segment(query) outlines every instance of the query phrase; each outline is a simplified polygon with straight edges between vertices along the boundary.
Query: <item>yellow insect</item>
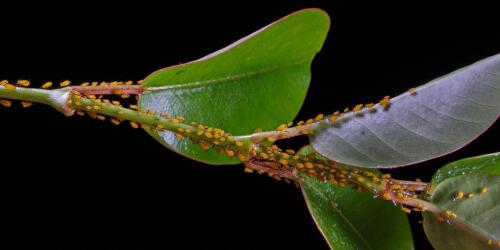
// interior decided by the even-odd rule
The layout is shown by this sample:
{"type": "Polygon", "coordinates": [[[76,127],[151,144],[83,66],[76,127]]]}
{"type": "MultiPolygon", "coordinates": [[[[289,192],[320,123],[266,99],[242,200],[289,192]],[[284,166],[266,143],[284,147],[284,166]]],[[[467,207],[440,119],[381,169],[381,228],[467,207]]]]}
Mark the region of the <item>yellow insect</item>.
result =
{"type": "Polygon", "coordinates": [[[65,87],[70,85],[72,83],[68,80],[66,80],[60,83],[61,88],[62,87],[65,87]]]}
{"type": "Polygon", "coordinates": [[[357,112],[361,110],[363,108],[363,104],[359,104],[357,105],[353,108],[353,112],[357,112]]]}
{"type": "Polygon", "coordinates": [[[409,214],[411,211],[411,210],[405,207],[401,207],[401,210],[404,212],[409,214]]]}
{"type": "Polygon", "coordinates": [[[112,117],[111,122],[115,125],[119,125],[121,123],[120,120],[113,118],[112,117]]]}
{"type": "Polygon", "coordinates": [[[416,92],[416,88],[411,88],[407,91],[412,95],[414,95],[418,92],[416,92]]]}
{"type": "Polygon", "coordinates": [[[324,115],[322,114],[318,114],[314,119],[315,121],[319,121],[319,120],[323,119],[324,115]]]}
{"type": "Polygon", "coordinates": [[[18,79],[17,84],[21,86],[26,87],[30,86],[31,83],[27,80],[19,80],[18,79]]]}
{"type": "Polygon", "coordinates": [[[41,87],[44,89],[48,89],[48,88],[52,87],[53,83],[49,81],[49,82],[44,83],[41,87]]]}
{"type": "Polygon", "coordinates": [[[266,140],[270,142],[275,142],[276,140],[276,138],[272,137],[268,137],[266,140]]]}
{"type": "Polygon", "coordinates": [[[10,107],[12,106],[12,102],[8,100],[2,99],[0,99],[0,104],[5,107],[10,107]]]}
{"type": "Polygon", "coordinates": [[[482,188],[481,193],[485,193],[488,192],[488,188],[486,186],[482,188]]]}
{"type": "Polygon", "coordinates": [[[21,104],[23,108],[27,108],[31,106],[32,106],[33,103],[28,101],[21,101],[21,104]]]}

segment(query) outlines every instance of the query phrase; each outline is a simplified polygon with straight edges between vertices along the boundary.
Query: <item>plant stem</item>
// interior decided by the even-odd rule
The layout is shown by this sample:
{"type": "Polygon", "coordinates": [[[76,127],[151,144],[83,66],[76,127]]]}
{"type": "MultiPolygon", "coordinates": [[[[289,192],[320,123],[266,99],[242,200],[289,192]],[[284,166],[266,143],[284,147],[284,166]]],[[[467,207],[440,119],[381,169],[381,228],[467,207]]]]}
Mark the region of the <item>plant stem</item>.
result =
{"type": "Polygon", "coordinates": [[[229,139],[218,143],[214,142],[216,138],[211,134],[208,136],[208,132],[198,126],[185,124],[174,118],[165,118],[159,115],[149,113],[145,111],[139,111],[122,107],[120,106],[109,103],[104,103],[77,95],[71,94],[70,100],[69,104],[71,108],[82,111],[105,115],[119,119],[120,121],[127,120],[135,123],[145,128],[160,130],[167,130],[177,134],[177,136],[183,138],[185,137],[190,139],[195,142],[199,142],[203,144],[208,144],[229,154],[228,150],[233,151],[232,155],[235,156],[239,153],[247,156],[250,150],[254,145],[248,140],[239,140],[227,134],[225,136],[229,139]],[[231,141],[230,137],[234,138],[231,141]]]}
{"type": "Polygon", "coordinates": [[[64,88],[52,90],[39,89],[31,88],[15,87],[15,89],[8,89],[4,86],[0,86],[0,98],[4,98],[9,99],[25,101],[40,103],[52,106],[52,107],[66,115],[70,116],[74,113],[74,109],[69,107],[66,102],[69,96],[71,89],[69,88],[64,88]]]}
{"type": "Polygon", "coordinates": [[[122,94],[128,94],[137,95],[142,93],[145,89],[142,85],[119,85],[117,86],[85,86],[87,87],[81,86],[72,86],[71,89],[76,91],[85,95],[104,95],[117,94],[121,95],[122,94]]]}

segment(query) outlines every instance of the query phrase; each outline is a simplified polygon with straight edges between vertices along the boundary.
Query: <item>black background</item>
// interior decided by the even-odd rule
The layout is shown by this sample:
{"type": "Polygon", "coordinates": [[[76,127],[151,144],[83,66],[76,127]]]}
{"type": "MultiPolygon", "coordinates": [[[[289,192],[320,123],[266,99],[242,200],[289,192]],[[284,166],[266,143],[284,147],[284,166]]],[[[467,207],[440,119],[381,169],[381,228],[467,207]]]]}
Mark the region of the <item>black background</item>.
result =
{"type": "MultiPolygon", "coordinates": [[[[299,119],[314,117],[318,113],[329,113],[347,106],[376,100],[385,95],[392,96],[480,59],[500,52],[500,19],[493,6],[454,3],[445,7],[422,3],[411,5],[391,4],[369,4],[353,1],[347,4],[336,1],[275,1],[261,4],[255,1],[201,4],[194,2],[174,6],[170,3],[96,3],[71,1],[66,4],[35,4],[21,3],[16,6],[1,6],[0,36],[0,79],[30,79],[38,85],[47,80],[59,81],[69,79],[75,82],[141,79],[156,69],[196,59],[221,48],[283,16],[305,7],[321,7],[332,17],[332,26],[324,47],[314,62],[312,83],[299,119]]],[[[184,158],[166,149],[142,131],[79,117],[68,118],[47,107],[39,105],[24,110],[17,105],[13,109],[0,108],[0,166],[2,183],[1,224],[8,237],[21,248],[27,243],[58,248],[110,248],[223,249],[329,249],[310,218],[299,189],[264,176],[244,174],[241,167],[222,167],[210,166],[184,158]]],[[[465,148],[445,157],[402,169],[388,171],[397,177],[411,179],[419,177],[428,180],[434,171],[445,163],[458,159],[499,150],[498,121],[490,130],[465,148]]],[[[420,215],[411,215],[417,249],[431,249],[419,224],[420,215]]]]}

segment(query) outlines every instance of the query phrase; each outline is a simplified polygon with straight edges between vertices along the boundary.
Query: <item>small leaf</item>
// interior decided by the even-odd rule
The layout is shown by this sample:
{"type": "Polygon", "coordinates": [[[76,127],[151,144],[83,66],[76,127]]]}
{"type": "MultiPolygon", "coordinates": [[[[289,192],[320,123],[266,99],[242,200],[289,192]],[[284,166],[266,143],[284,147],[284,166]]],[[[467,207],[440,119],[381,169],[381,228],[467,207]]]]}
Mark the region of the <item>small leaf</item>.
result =
{"type": "Polygon", "coordinates": [[[476,173],[495,174],[500,175],[500,152],[490,154],[467,158],[457,161],[448,164],[438,170],[434,175],[432,179],[432,183],[438,183],[448,178],[461,175],[472,174],[476,173]]]}
{"type": "MultiPolygon", "coordinates": [[[[387,250],[396,249],[400,250],[409,249],[413,249],[412,235],[407,217],[401,210],[390,202],[373,198],[372,194],[364,192],[358,192],[349,187],[341,187],[335,186],[327,182],[323,182],[305,175],[300,175],[303,194],[312,216],[320,230],[332,249],[340,249],[344,250],[353,249],[376,249],[387,250]]],[[[306,154],[314,152],[310,147],[304,147],[299,153],[306,154]]]]}
{"type": "Polygon", "coordinates": [[[500,53],[437,79],[425,85],[418,87],[414,93],[408,92],[392,99],[389,107],[386,111],[379,103],[373,109],[365,109],[359,112],[346,114],[335,123],[324,123],[318,126],[310,137],[313,148],[321,154],[333,160],[350,165],[362,167],[385,168],[408,165],[444,155],[460,148],[473,140],[494,123],[500,113],[500,53]]]}
{"type": "Polygon", "coordinates": [[[462,175],[446,179],[438,184],[431,196],[431,201],[444,211],[449,210],[456,214],[458,218],[450,220],[450,223],[439,221],[435,215],[427,212],[424,213],[424,228],[425,232],[435,249],[439,250],[460,249],[477,250],[490,249],[499,249],[500,233],[500,175],[472,174],[474,175],[462,175]],[[458,192],[464,192],[464,198],[456,199],[458,192]],[[475,196],[469,197],[471,193],[475,196]]]}
{"type": "MultiPolygon", "coordinates": [[[[282,123],[293,120],[303,103],[310,81],[310,65],[314,56],[321,48],[329,28],[329,16],[322,11],[315,9],[307,9],[292,14],[267,26],[221,50],[195,61],[163,69],[153,73],[145,79],[144,86],[150,88],[141,95],[140,108],[154,110],[158,113],[173,115],[182,115],[188,119],[206,125],[223,129],[228,132],[237,135],[253,133],[256,128],[273,129],[282,123]]],[[[148,131],[155,138],[169,148],[184,155],[209,164],[230,164],[239,162],[212,151],[204,151],[187,140],[179,140],[170,132],[157,133],[148,131]]]]}

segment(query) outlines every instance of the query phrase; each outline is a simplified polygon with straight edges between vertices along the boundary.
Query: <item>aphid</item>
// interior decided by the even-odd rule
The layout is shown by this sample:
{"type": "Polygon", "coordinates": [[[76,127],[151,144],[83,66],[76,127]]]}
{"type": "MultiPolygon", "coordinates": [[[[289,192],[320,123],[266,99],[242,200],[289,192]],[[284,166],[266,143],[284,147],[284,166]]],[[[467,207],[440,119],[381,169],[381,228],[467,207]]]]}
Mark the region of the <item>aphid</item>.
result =
{"type": "Polygon", "coordinates": [[[253,173],[253,169],[249,168],[244,168],[244,172],[249,173],[253,173]]]}
{"type": "Polygon", "coordinates": [[[382,100],[379,101],[379,104],[385,109],[383,110],[387,110],[390,106],[390,98],[389,96],[385,96],[382,100]]]}
{"type": "Polygon", "coordinates": [[[456,218],[457,216],[455,212],[454,214],[454,212],[450,210],[446,210],[445,212],[448,218],[456,218]]]}
{"type": "Polygon", "coordinates": [[[97,115],[97,119],[98,119],[102,121],[103,121],[107,118],[105,116],[101,115],[97,115]]]}
{"type": "Polygon", "coordinates": [[[329,121],[333,123],[336,122],[337,118],[336,116],[332,116],[328,118],[329,121]]]}
{"type": "Polygon", "coordinates": [[[298,161],[295,165],[297,168],[302,169],[304,168],[304,164],[303,164],[299,162],[298,161]]]}
{"type": "Polygon", "coordinates": [[[411,88],[407,91],[412,95],[414,95],[418,92],[416,92],[416,88],[411,88]]]}
{"type": "Polygon", "coordinates": [[[179,115],[175,117],[177,120],[181,121],[181,122],[185,120],[185,118],[183,116],[179,115]]]}
{"type": "Polygon", "coordinates": [[[31,83],[27,80],[19,80],[18,79],[17,84],[21,86],[26,87],[30,86],[31,83]]]}
{"type": "Polygon", "coordinates": [[[383,198],[387,200],[391,200],[392,198],[391,194],[387,192],[384,192],[382,196],[383,196],[383,198]]]}
{"type": "Polygon", "coordinates": [[[436,214],[436,219],[441,222],[444,222],[445,220],[443,215],[442,214],[438,214],[437,216],[436,214]]]}
{"type": "Polygon", "coordinates": [[[235,155],[234,151],[230,150],[231,149],[226,149],[226,153],[229,157],[233,157],[235,155]]]}
{"type": "Polygon", "coordinates": [[[132,85],[133,83],[133,81],[126,81],[124,84],[128,86],[132,85]]]}
{"type": "Polygon", "coordinates": [[[16,88],[17,87],[13,85],[8,83],[4,83],[6,84],[4,86],[6,90],[15,90],[16,88]]]}
{"type": "Polygon", "coordinates": [[[458,193],[457,191],[455,198],[458,200],[463,198],[464,196],[464,192],[460,191],[458,193]]]}
{"type": "Polygon", "coordinates": [[[369,109],[373,108],[374,106],[374,104],[372,103],[367,103],[369,104],[365,104],[365,107],[369,109]]]}
{"type": "Polygon", "coordinates": [[[272,137],[268,137],[266,140],[270,142],[275,142],[276,140],[276,138],[272,137]]]}
{"type": "Polygon", "coordinates": [[[118,106],[120,106],[122,104],[118,101],[112,101],[112,104],[118,106]]]}
{"type": "Polygon", "coordinates": [[[467,195],[468,198],[472,198],[476,195],[474,193],[470,193],[467,195]]]}
{"type": "Polygon", "coordinates": [[[324,115],[322,114],[318,114],[314,119],[315,121],[319,121],[319,120],[323,119],[324,115]]]}
{"type": "Polygon", "coordinates": [[[85,114],[85,113],[79,110],[75,112],[77,113],[76,114],[80,116],[84,116],[85,114]]]}
{"type": "Polygon", "coordinates": [[[363,104],[359,104],[357,105],[353,108],[353,112],[357,112],[361,110],[363,108],[363,104]]]}
{"type": "Polygon", "coordinates": [[[128,94],[123,94],[122,93],[121,98],[126,99],[130,97],[130,95],[128,94]]]}
{"type": "Polygon", "coordinates": [[[311,169],[315,166],[310,162],[304,162],[304,166],[309,169],[311,169]]]}
{"type": "Polygon", "coordinates": [[[0,99],[0,104],[5,107],[10,107],[12,106],[12,102],[8,100],[2,99],[0,99]]]}
{"type": "Polygon", "coordinates": [[[492,245],[493,244],[493,240],[489,239],[487,243],[488,245],[492,245]]]}
{"type": "Polygon", "coordinates": [[[313,119],[309,119],[307,120],[306,120],[305,124],[309,124],[314,122],[314,120],[313,119]]]}
{"type": "Polygon", "coordinates": [[[263,152],[262,152],[258,154],[260,155],[259,156],[264,159],[268,159],[269,158],[268,154],[267,154],[263,152]]]}
{"type": "Polygon", "coordinates": [[[288,150],[284,151],[288,154],[293,155],[295,154],[295,151],[290,149],[286,149],[288,150]]]}
{"type": "Polygon", "coordinates": [[[119,125],[121,123],[118,119],[112,118],[111,121],[114,125],[119,125]]]}
{"type": "Polygon", "coordinates": [[[85,82],[83,83],[79,86],[86,87],[90,85],[90,83],[89,82],[85,82]]]}
{"type": "MultiPolygon", "coordinates": [[[[137,107],[139,106],[132,104],[128,107],[131,109],[137,110],[139,108],[137,107]]],[[[169,117],[163,117],[164,115],[161,116],[164,118],[168,119],[171,118],[167,115],[169,117]]]]}
{"type": "Polygon", "coordinates": [[[288,161],[284,159],[280,159],[278,162],[283,165],[288,165],[288,161]]]}
{"type": "Polygon", "coordinates": [[[240,141],[236,141],[238,142],[235,142],[236,146],[240,147],[244,144],[240,141]]]}
{"type": "Polygon", "coordinates": [[[52,88],[53,83],[49,81],[49,82],[44,83],[41,87],[41,88],[46,89],[50,88],[51,86],[52,88]]]}
{"type": "Polygon", "coordinates": [[[175,136],[179,139],[183,139],[184,137],[184,136],[178,133],[177,132],[175,136]]]}
{"type": "Polygon", "coordinates": [[[279,127],[275,130],[282,131],[288,128],[289,127],[285,124],[280,124],[282,125],[278,126],[279,127]]]}
{"type": "Polygon", "coordinates": [[[481,193],[485,193],[488,192],[488,188],[486,186],[482,188],[481,193]]]}
{"type": "Polygon", "coordinates": [[[411,210],[405,207],[401,207],[401,210],[404,212],[409,214],[410,212],[411,214],[411,210]]]}
{"type": "Polygon", "coordinates": [[[21,104],[23,108],[27,108],[31,106],[32,106],[33,103],[28,101],[21,101],[21,104]]]}
{"type": "Polygon", "coordinates": [[[297,124],[297,126],[301,126],[306,122],[303,121],[299,121],[297,124]]]}
{"type": "Polygon", "coordinates": [[[348,109],[350,108],[346,107],[343,112],[346,113],[350,110],[348,109]]]}
{"type": "Polygon", "coordinates": [[[62,87],[65,87],[70,85],[71,82],[68,80],[66,80],[60,83],[61,88],[62,87]]]}
{"type": "Polygon", "coordinates": [[[247,159],[246,158],[243,154],[238,153],[237,156],[238,159],[243,162],[247,159]]]}

